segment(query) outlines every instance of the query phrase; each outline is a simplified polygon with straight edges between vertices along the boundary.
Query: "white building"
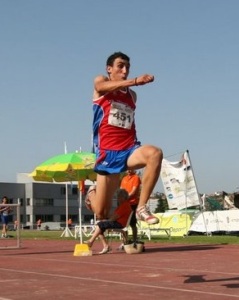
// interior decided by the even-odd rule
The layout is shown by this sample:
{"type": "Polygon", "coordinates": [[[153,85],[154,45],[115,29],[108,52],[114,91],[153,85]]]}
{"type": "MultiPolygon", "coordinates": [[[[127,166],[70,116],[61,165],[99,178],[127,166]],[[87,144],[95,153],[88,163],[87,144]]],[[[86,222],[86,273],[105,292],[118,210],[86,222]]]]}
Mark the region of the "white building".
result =
{"type": "MultiPolygon", "coordinates": [[[[68,190],[68,217],[72,219],[73,224],[79,224],[79,211],[80,195],[77,184],[68,182],[67,187],[65,183],[53,183],[35,182],[26,174],[20,173],[17,177],[17,183],[10,183],[0,182],[0,197],[6,196],[10,199],[10,203],[16,203],[20,202],[20,221],[23,226],[27,226],[30,228],[36,228],[36,220],[40,219],[44,222],[62,222],[65,226],[66,218],[66,187],[68,190]]],[[[82,195],[82,223],[90,223],[90,220],[94,217],[92,212],[85,207],[84,202],[85,195],[82,195]]],[[[10,223],[16,221],[16,210],[14,210],[12,215],[10,215],[10,223]]],[[[87,191],[92,182],[86,180],[85,185],[85,190],[87,191]]]]}

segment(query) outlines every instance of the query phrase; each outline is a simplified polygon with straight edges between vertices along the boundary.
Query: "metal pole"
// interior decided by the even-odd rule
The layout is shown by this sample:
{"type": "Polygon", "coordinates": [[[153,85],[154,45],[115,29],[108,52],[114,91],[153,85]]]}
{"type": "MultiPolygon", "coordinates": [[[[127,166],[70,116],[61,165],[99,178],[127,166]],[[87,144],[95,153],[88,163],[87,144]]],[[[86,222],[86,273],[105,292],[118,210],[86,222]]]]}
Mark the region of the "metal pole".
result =
{"type": "Polygon", "coordinates": [[[79,217],[80,233],[80,242],[82,245],[82,192],[80,189],[80,194],[79,209],[79,217]]]}
{"type": "Polygon", "coordinates": [[[21,247],[20,234],[20,200],[18,199],[17,214],[17,247],[19,248],[21,247]]]}
{"type": "Polygon", "coordinates": [[[200,210],[202,213],[203,218],[206,232],[206,235],[209,235],[207,228],[206,222],[205,219],[204,212],[203,214],[204,210],[202,205],[202,201],[200,196],[198,192],[198,189],[196,181],[194,174],[194,173],[191,161],[189,154],[189,150],[186,150],[187,154],[188,154],[188,158],[190,163],[191,168],[194,179],[197,192],[200,204],[200,210]]]}
{"type": "MultiPolygon", "coordinates": [[[[66,219],[65,223],[66,223],[65,229],[62,234],[61,237],[63,236],[68,237],[72,236],[73,238],[73,235],[71,231],[68,226],[68,220],[69,216],[68,209],[68,185],[66,182],[65,186],[66,200],[66,219]]],[[[65,141],[64,146],[65,154],[67,154],[67,148],[66,143],[65,141]]]]}

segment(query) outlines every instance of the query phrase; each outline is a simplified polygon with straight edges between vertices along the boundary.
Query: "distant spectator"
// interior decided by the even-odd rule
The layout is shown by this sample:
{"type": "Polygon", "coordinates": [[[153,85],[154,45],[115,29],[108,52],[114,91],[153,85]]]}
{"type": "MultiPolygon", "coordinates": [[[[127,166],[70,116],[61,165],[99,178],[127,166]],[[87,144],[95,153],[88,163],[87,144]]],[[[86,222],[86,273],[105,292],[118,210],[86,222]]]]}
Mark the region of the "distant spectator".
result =
{"type": "Polygon", "coordinates": [[[14,222],[14,230],[16,231],[18,228],[18,221],[16,219],[14,222]]]}
{"type": "Polygon", "coordinates": [[[68,220],[68,227],[71,228],[72,226],[72,219],[70,217],[68,220]]]}
{"type": "Polygon", "coordinates": [[[37,222],[37,229],[40,230],[41,230],[41,223],[42,223],[41,219],[38,219],[37,222]]]}
{"type": "Polygon", "coordinates": [[[9,216],[10,211],[11,213],[11,208],[8,206],[7,205],[9,201],[7,197],[5,195],[2,199],[2,203],[0,204],[6,204],[6,206],[1,206],[0,208],[1,220],[3,224],[2,233],[1,237],[3,238],[7,238],[8,237],[7,232],[8,228],[9,216]]]}

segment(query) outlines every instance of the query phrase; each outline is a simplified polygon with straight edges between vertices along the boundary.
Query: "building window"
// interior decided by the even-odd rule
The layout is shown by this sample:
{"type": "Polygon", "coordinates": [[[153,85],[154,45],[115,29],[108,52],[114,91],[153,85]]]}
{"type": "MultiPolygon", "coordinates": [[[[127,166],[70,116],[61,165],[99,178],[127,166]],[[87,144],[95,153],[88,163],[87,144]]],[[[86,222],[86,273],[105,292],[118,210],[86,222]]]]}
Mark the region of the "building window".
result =
{"type": "MultiPolygon", "coordinates": [[[[77,214],[76,215],[74,214],[69,214],[68,219],[71,219],[73,223],[78,223],[79,218],[77,214]]],[[[60,215],[60,222],[64,222],[65,224],[66,220],[66,215],[60,215]]]]}
{"type": "Polygon", "coordinates": [[[30,206],[30,198],[25,199],[27,200],[27,206],[30,206]]]}
{"type": "Polygon", "coordinates": [[[65,222],[66,220],[66,215],[60,215],[60,222],[65,222]]]}
{"type": "Polygon", "coordinates": [[[42,199],[38,198],[39,199],[35,199],[35,205],[39,207],[40,206],[54,206],[54,199],[50,198],[46,198],[42,199]]]}
{"type": "Polygon", "coordinates": [[[60,190],[61,195],[66,195],[66,188],[65,187],[61,187],[60,190]]]}
{"type": "Polygon", "coordinates": [[[72,195],[78,195],[78,188],[76,187],[72,187],[72,195]]]}
{"type": "Polygon", "coordinates": [[[44,218],[46,222],[53,222],[54,220],[53,215],[44,215],[44,218]]]}
{"type": "Polygon", "coordinates": [[[41,219],[42,222],[53,222],[54,220],[53,215],[35,215],[35,219],[36,221],[40,219],[41,219]]]}
{"type": "MultiPolygon", "coordinates": [[[[72,195],[78,195],[78,188],[75,186],[71,186],[73,185],[69,186],[68,184],[68,193],[72,195]]],[[[64,186],[65,187],[61,187],[60,190],[60,194],[62,195],[66,195],[66,187],[64,186]]]]}
{"type": "Polygon", "coordinates": [[[91,223],[92,221],[93,218],[94,220],[94,215],[85,215],[84,218],[84,223],[91,223]]]}

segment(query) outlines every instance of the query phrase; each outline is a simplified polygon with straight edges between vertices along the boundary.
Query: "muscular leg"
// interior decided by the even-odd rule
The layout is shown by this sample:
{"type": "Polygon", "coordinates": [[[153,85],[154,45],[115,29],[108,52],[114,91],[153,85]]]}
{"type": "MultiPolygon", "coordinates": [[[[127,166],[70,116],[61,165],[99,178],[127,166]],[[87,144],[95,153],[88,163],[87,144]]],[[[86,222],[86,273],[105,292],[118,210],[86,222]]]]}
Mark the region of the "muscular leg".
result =
{"type": "Polygon", "coordinates": [[[92,204],[92,208],[98,219],[101,220],[108,218],[109,214],[112,204],[112,200],[115,192],[119,186],[119,182],[120,174],[102,175],[97,174],[97,185],[95,199],[92,204]]]}
{"type": "Polygon", "coordinates": [[[160,174],[161,166],[163,155],[162,150],[156,147],[149,145],[145,145],[136,149],[131,155],[128,159],[127,164],[129,168],[135,169],[144,168],[144,171],[142,179],[142,187],[138,207],[144,206],[147,202],[156,184],[160,174]]]}

